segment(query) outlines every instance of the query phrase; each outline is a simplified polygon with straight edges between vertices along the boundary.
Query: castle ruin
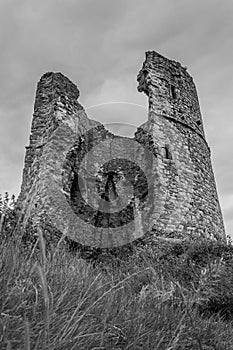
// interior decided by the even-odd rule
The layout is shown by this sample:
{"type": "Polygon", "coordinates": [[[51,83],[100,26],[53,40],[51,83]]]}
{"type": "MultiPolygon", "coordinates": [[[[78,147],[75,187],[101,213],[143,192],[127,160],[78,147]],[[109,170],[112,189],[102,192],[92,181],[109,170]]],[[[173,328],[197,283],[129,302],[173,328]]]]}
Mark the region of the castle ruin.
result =
{"type": "Polygon", "coordinates": [[[139,127],[133,138],[120,137],[109,132],[101,123],[89,119],[84,109],[78,101],[79,90],[69,79],[60,73],[47,73],[42,76],[37,87],[29,145],[26,149],[22,186],[18,201],[24,227],[30,221],[36,226],[47,227],[85,246],[104,248],[112,248],[126,245],[140,239],[152,239],[158,237],[178,238],[193,237],[205,237],[220,240],[225,240],[225,231],[212,168],[209,148],[205,137],[196,88],[192,78],[187,71],[180,63],[166,58],[154,51],[146,52],[146,58],[138,75],[138,91],[147,94],[149,103],[148,120],[139,127]]]}

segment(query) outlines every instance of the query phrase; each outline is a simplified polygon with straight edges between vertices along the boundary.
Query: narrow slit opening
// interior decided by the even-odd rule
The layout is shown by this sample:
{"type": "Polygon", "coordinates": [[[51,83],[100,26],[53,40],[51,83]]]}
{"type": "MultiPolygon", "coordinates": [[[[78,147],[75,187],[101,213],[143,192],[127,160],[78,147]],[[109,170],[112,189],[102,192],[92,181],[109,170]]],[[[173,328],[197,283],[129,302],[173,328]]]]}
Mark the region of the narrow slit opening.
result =
{"type": "Polygon", "coordinates": [[[172,98],[172,99],[176,99],[177,98],[176,89],[174,85],[170,85],[170,91],[172,98]]]}
{"type": "Polygon", "coordinates": [[[165,148],[165,158],[168,159],[172,160],[172,155],[168,145],[165,145],[164,150],[165,148]]]}

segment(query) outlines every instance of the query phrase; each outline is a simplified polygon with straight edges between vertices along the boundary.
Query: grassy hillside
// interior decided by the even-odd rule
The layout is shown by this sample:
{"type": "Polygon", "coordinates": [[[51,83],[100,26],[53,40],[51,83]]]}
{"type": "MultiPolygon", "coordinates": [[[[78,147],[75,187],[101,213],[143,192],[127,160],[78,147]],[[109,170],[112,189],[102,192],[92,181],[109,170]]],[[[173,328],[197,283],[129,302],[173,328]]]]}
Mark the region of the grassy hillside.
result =
{"type": "Polygon", "coordinates": [[[41,349],[114,350],[127,349],[131,350],[148,349],[170,350],[197,349],[203,350],[210,349],[233,349],[233,248],[231,243],[225,244],[201,240],[195,242],[185,241],[176,243],[159,241],[150,247],[139,248],[131,255],[122,259],[116,259],[93,263],[80,259],[78,254],[70,253],[64,246],[57,249],[47,250],[42,231],[38,230],[37,240],[30,248],[21,242],[19,233],[16,233],[14,213],[5,207],[5,220],[1,219],[0,262],[0,300],[1,314],[0,337],[0,349],[41,349]]]}

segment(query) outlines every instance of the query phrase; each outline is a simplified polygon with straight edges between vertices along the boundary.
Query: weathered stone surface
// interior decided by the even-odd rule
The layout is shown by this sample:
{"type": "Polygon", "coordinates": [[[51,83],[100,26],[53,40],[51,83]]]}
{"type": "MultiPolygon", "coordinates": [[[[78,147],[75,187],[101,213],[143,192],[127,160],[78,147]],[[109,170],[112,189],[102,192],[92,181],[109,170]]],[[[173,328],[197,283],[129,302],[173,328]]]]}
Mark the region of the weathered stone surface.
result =
{"type": "Polygon", "coordinates": [[[153,51],[146,53],[146,59],[138,76],[138,90],[146,93],[149,101],[149,117],[146,127],[153,136],[154,142],[160,150],[159,155],[160,161],[159,170],[166,173],[166,179],[168,195],[166,201],[168,210],[156,221],[155,226],[158,230],[165,228],[165,234],[179,233],[183,236],[188,235],[201,235],[217,238],[224,238],[225,234],[222,216],[217,194],[214,176],[211,164],[210,151],[205,138],[201,114],[195,85],[192,78],[184,67],[177,62],[168,59],[153,51]],[[176,192],[181,183],[185,184],[182,190],[176,192]],[[180,210],[184,213],[181,221],[180,210]],[[178,216],[170,214],[175,211],[178,216]],[[167,152],[163,151],[166,146],[167,152]]]}
{"type": "Polygon", "coordinates": [[[18,202],[25,226],[30,219],[36,225],[38,224],[65,235],[84,246],[103,248],[119,247],[140,239],[150,240],[159,236],[179,238],[201,236],[224,240],[225,234],[210,158],[210,151],[205,138],[197,94],[192,78],[181,65],[154,52],[146,52],[146,59],[138,76],[138,90],[148,94],[149,104],[148,121],[138,128],[134,138],[123,138],[112,134],[96,121],[89,120],[83,108],[78,102],[79,90],[71,81],[60,73],[45,73],[38,84],[29,145],[26,149],[25,163],[22,186],[18,202]]]}

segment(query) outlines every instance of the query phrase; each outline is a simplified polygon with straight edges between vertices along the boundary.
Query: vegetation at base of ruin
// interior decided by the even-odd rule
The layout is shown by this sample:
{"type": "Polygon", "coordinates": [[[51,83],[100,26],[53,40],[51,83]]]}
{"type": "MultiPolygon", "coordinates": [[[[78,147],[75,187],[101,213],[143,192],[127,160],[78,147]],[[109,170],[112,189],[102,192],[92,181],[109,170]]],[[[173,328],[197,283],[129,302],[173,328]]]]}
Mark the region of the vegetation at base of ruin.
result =
{"type": "Polygon", "coordinates": [[[160,242],[150,247],[137,248],[133,254],[120,260],[92,263],[79,258],[78,254],[70,253],[64,245],[57,249],[47,249],[42,230],[38,229],[36,243],[29,249],[25,249],[25,245],[21,244],[20,234],[17,230],[17,223],[12,201],[7,197],[0,200],[1,233],[0,240],[0,305],[1,309],[0,338],[0,349],[18,349],[37,350],[41,349],[114,350],[126,349],[130,350],[149,349],[169,350],[198,349],[202,350],[211,349],[222,350],[233,348],[233,247],[230,240],[226,243],[202,240],[173,243],[160,242]]]}

